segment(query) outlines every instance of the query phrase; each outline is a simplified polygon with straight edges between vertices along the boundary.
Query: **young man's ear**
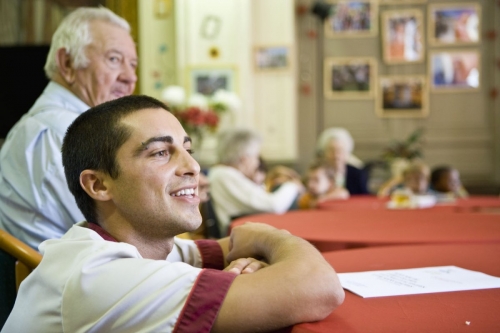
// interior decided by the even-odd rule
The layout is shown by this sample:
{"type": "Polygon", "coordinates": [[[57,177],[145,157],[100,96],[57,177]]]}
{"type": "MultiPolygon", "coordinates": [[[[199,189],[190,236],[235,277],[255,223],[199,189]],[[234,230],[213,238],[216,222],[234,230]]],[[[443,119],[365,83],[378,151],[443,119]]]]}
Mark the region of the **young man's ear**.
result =
{"type": "Polygon", "coordinates": [[[73,62],[70,56],[67,52],[65,48],[61,48],[56,51],[56,63],[59,70],[60,76],[66,81],[69,86],[74,82],[75,78],[75,70],[73,67],[73,62]]]}
{"type": "Polygon", "coordinates": [[[89,196],[95,200],[100,201],[106,201],[111,199],[108,186],[106,184],[106,179],[105,175],[101,172],[87,169],[81,172],[80,177],[80,183],[83,189],[89,196]]]}

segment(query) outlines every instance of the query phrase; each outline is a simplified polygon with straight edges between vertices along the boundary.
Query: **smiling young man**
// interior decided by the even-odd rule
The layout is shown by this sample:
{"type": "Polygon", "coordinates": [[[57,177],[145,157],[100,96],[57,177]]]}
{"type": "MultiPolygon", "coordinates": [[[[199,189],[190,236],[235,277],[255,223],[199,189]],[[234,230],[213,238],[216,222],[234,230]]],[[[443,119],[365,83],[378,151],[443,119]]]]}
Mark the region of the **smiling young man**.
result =
{"type": "Polygon", "coordinates": [[[128,96],[94,107],[77,118],[69,128],[63,144],[63,160],[69,187],[87,220],[74,226],[60,239],[48,240],[40,245],[43,256],[42,262],[21,285],[15,306],[4,328],[5,332],[237,332],[261,332],[274,330],[301,322],[320,320],[342,303],[344,294],[334,270],[309,243],[284,231],[259,223],[248,223],[233,230],[230,239],[189,241],[173,238],[178,234],[196,229],[200,223],[198,188],[199,165],[191,156],[191,141],[180,124],[161,102],[147,96],[128,96]],[[26,320],[26,313],[30,313],[30,320],[26,320]]]}
{"type": "Polygon", "coordinates": [[[124,96],[132,94],[137,78],[135,73],[137,58],[135,45],[129,33],[130,28],[127,22],[106,8],[88,8],[82,7],[69,14],[62,22],[54,34],[45,67],[45,72],[50,81],[46,88],[30,110],[10,131],[0,153],[0,227],[26,243],[35,249],[45,239],[61,237],[73,224],[84,219],[66,185],[61,159],[61,146],[66,129],[76,117],[91,107],[124,96]]]}

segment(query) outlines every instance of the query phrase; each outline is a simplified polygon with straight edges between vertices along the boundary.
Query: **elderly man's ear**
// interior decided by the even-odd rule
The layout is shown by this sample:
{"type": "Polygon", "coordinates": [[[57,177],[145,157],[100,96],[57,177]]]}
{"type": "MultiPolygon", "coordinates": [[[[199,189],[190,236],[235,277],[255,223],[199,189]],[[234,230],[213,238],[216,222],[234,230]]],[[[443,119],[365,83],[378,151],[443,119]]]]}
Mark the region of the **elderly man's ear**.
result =
{"type": "Polygon", "coordinates": [[[56,61],[59,71],[59,73],[64,80],[70,85],[74,82],[75,78],[76,71],[73,67],[73,61],[70,56],[67,52],[65,48],[59,48],[56,53],[56,61]]]}
{"type": "Polygon", "coordinates": [[[84,170],[80,175],[80,184],[85,192],[93,199],[97,201],[107,201],[111,199],[109,188],[107,185],[107,181],[108,177],[104,176],[102,172],[91,170],[84,170]]]}

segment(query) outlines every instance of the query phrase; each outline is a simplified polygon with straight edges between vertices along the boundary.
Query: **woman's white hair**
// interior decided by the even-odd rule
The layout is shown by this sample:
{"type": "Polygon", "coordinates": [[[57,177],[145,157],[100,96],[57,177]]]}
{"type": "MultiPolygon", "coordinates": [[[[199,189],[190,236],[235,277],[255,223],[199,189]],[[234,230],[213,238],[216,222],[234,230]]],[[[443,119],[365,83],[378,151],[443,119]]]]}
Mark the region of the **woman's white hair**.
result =
{"type": "Polygon", "coordinates": [[[362,168],[364,164],[361,160],[352,154],[354,147],[354,141],[349,131],[344,128],[338,127],[333,127],[324,130],[319,137],[317,143],[317,155],[320,157],[324,156],[324,152],[327,147],[332,140],[339,142],[343,146],[347,153],[347,164],[350,164],[358,168],[362,168]]]}
{"type": "Polygon", "coordinates": [[[224,131],[219,134],[218,139],[217,154],[219,163],[227,165],[235,165],[243,156],[251,154],[258,154],[261,146],[262,140],[259,134],[249,129],[233,129],[231,130],[224,131]]]}
{"type": "Polygon", "coordinates": [[[130,26],[127,21],[114,13],[110,10],[104,7],[82,7],[77,9],[64,18],[53,35],[51,45],[44,68],[47,77],[51,80],[58,71],[56,60],[56,54],[59,49],[64,48],[69,55],[73,62],[73,68],[78,69],[84,68],[88,65],[89,61],[85,53],[85,48],[93,42],[93,37],[90,31],[89,22],[96,20],[103,21],[118,26],[130,33],[130,26]]]}
{"type": "Polygon", "coordinates": [[[345,149],[348,154],[351,154],[354,148],[354,141],[348,130],[338,127],[333,127],[327,129],[323,131],[319,137],[317,144],[317,150],[320,155],[322,155],[330,142],[333,140],[339,142],[345,149]]]}

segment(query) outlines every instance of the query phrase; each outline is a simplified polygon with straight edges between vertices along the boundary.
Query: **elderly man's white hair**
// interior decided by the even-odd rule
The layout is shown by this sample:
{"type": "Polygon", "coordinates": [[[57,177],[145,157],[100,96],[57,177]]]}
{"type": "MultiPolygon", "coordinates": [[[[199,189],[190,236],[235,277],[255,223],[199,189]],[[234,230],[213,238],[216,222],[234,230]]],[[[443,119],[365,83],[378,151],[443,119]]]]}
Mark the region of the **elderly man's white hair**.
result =
{"type": "Polygon", "coordinates": [[[249,129],[239,129],[226,130],[220,133],[218,137],[217,155],[219,163],[227,165],[235,165],[243,156],[251,154],[257,154],[260,150],[262,140],[259,134],[249,129]]]}
{"type": "Polygon", "coordinates": [[[77,9],[64,18],[53,35],[51,45],[44,68],[47,78],[52,79],[58,70],[56,60],[56,54],[59,49],[64,48],[71,58],[73,62],[73,68],[78,69],[85,68],[90,63],[85,53],[85,48],[93,42],[93,37],[90,31],[89,22],[97,20],[109,23],[118,26],[130,33],[130,26],[127,21],[114,13],[110,10],[104,7],[82,7],[77,9]]]}
{"type": "Polygon", "coordinates": [[[344,128],[338,127],[330,127],[332,128],[325,129],[320,135],[317,142],[317,149],[318,155],[323,156],[324,152],[328,145],[332,140],[339,142],[345,149],[348,155],[347,163],[359,168],[363,168],[363,162],[358,158],[352,154],[354,147],[354,141],[349,131],[344,128]]]}

